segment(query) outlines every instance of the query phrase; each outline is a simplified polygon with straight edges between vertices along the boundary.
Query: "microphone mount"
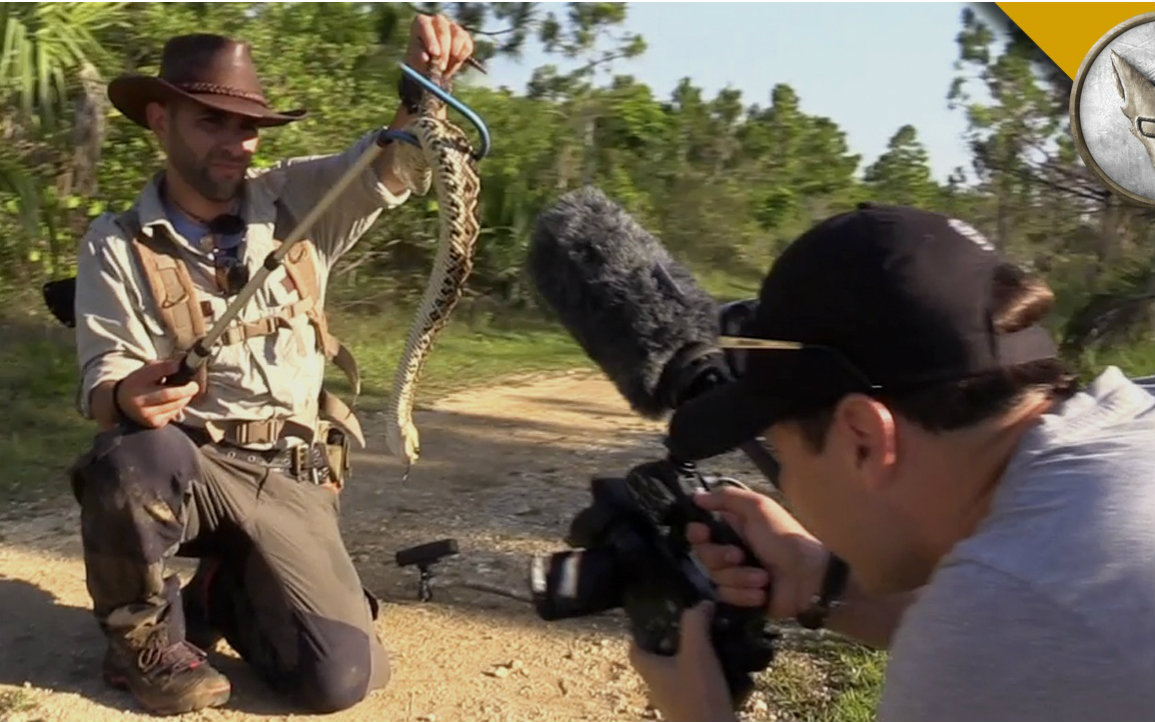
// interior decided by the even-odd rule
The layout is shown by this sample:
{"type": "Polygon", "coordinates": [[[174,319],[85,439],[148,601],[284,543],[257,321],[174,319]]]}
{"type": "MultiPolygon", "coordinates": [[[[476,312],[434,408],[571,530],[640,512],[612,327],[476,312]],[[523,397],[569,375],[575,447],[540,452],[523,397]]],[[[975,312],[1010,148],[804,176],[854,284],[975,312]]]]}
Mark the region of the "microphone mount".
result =
{"type": "MultiPolygon", "coordinates": [[[[663,392],[662,400],[670,409],[675,409],[682,404],[714,388],[733,381],[736,376],[721,348],[699,343],[685,346],[669,361],[663,370],[659,387],[663,392]]],[[[780,466],[773,457],[756,438],[743,443],[738,447],[769,481],[776,487],[780,466]]],[[[667,460],[679,467],[693,469],[696,465],[692,462],[678,458],[668,451],[667,460]]]]}

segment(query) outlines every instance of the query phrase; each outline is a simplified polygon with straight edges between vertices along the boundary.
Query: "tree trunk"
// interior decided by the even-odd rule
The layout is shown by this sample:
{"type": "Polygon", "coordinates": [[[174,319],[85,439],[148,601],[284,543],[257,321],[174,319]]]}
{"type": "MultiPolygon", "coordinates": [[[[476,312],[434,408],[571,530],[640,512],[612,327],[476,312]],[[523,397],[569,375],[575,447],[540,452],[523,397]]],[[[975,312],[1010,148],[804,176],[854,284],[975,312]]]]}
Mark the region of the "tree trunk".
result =
{"type": "Polygon", "coordinates": [[[996,246],[1000,253],[1007,253],[1009,245],[1009,217],[1008,202],[1006,199],[1006,194],[1005,183],[1004,188],[997,200],[997,226],[996,230],[997,236],[996,246]]]}
{"type": "Polygon", "coordinates": [[[1102,214],[1100,228],[1097,240],[1095,274],[1092,287],[1095,287],[1096,283],[1109,269],[1118,256],[1120,242],[1119,235],[1121,216],[1120,200],[1113,194],[1107,197],[1102,214]]]}
{"type": "Polygon", "coordinates": [[[589,185],[593,183],[596,174],[597,160],[597,142],[596,133],[597,109],[592,101],[587,101],[585,111],[583,115],[583,141],[582,184],[589,185]]]}

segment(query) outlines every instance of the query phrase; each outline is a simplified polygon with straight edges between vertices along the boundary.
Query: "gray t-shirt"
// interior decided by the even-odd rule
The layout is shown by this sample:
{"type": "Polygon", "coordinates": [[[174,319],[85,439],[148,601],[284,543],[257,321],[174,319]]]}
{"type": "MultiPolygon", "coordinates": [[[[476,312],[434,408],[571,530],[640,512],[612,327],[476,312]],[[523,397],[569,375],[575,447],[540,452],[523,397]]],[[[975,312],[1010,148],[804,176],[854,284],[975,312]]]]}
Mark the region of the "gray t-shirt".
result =
{"type": "Polygon", "coordinates": [[[1113,366],[1029,432],[1006,470],[988,516],[973,536],[955,546],[904,618],[893,639],[879,715],[880,722],[1126,722],[1155,719],[1155,377],[1131,381],[1113,366]]]}

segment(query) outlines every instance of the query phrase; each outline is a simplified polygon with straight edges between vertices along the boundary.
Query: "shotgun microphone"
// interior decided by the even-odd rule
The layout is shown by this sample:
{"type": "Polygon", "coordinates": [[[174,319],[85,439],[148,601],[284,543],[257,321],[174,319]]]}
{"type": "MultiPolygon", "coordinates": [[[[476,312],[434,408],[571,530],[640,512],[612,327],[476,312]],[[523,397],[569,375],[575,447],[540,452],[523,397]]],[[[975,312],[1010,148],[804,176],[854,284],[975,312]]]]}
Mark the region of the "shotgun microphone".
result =
{"type": "MultiPolygon", "coordinates": [[[[636,413],[655,420],[710,388],[733,380],[735,372],[727,357],[717,345],[723,308],[697,284],[691,272],[674,260],[660,242],[597,188],[585,187],[566,194],[538,217],[528,254],[528,268],[538,292],[589,357],[595,361],[636,413]]],[[[767,478],[774,481],[779,467],[761,445],[752,440],[741,447],[767,478]]]]}

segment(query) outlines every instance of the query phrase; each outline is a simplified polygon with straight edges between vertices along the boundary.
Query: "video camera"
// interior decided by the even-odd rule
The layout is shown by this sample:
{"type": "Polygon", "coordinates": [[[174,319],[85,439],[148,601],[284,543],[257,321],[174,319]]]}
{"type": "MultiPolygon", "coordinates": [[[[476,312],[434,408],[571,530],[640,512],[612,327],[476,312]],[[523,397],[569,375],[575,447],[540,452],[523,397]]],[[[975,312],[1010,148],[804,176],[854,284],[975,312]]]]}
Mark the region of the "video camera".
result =
{"type": "MultiPolygon", "coordinates": [[[[537,615],[547,621],[581,617],[621,608],[627,617],[633,638],[643,650],[668,656],[677,653],[681,612],[703,600],[718,600],[710,577],[691,554],[685,531],[691,521],[707,525],[715,542],[735,545],[744,550],[746,565],[757,566],[757,560],[730,526],[693,503],[692,495],[735,480],[700,474],[692,463],[668,458],[639,464],[622,477],[595,477],[591,484],[592,503],[573,518],[565,542],[572,549],[533,557],[530,566],[530,588],[537,615]]],[[[762,610],[717,603],[712,624],[712,640],[736,706],[752,691],[752,674],[767,668],[773,659],[776,634],[771,630],[762,610]]],[[[679,402],[733,378],[741,358],[715,350],[689,355],[670,364],[672,398],[679,402]]],[[[722,307],[723,329],[749,312],[748,301],[722,307]]]]}

